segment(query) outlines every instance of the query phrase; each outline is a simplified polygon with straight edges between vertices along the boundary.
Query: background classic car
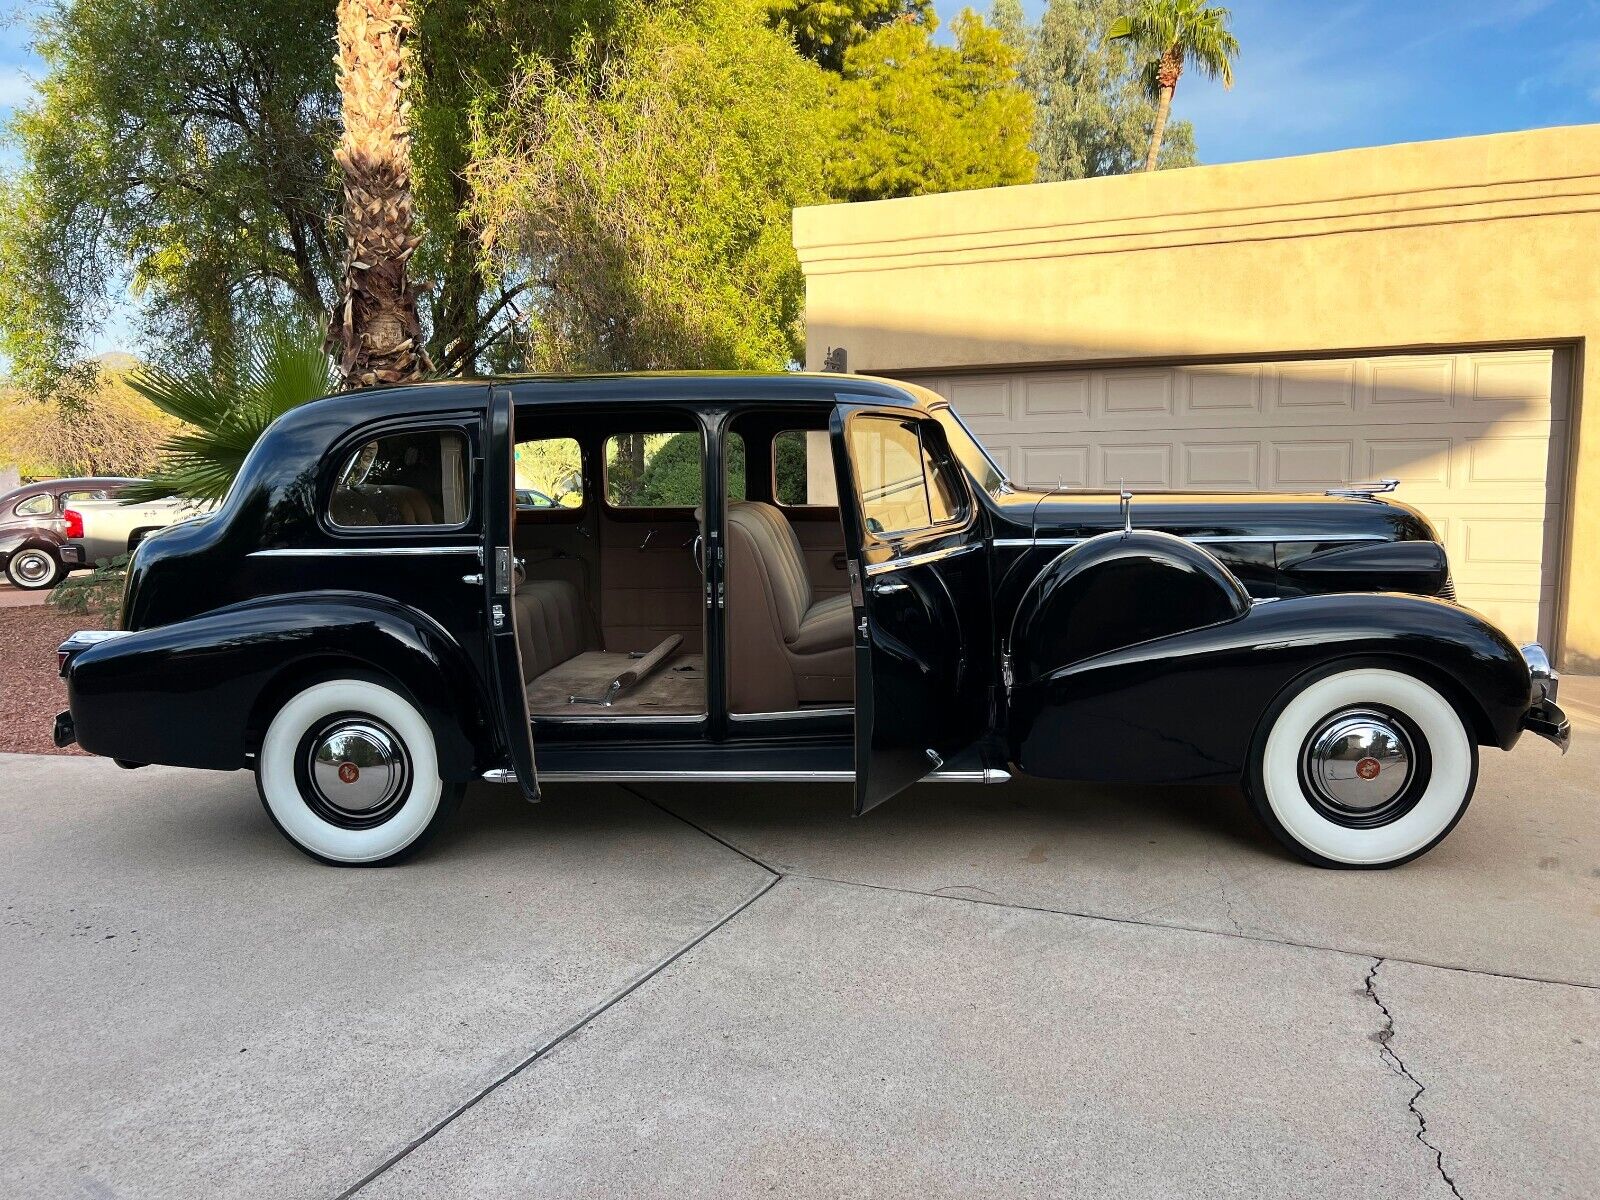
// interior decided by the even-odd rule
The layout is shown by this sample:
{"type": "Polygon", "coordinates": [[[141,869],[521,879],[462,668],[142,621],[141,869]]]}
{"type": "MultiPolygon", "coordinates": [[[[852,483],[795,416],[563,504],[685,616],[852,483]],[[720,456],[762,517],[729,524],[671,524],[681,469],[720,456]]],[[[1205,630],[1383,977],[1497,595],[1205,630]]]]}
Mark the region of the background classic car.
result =
{"type": "Polygon", "coordinates": [[[424,385],[335,396],[289,412],[262,437],[216,516],[148,537],[130,565],[122,634],[62,646],[71,710],[58,718],[57,739],[124,762],[254,770],[267,813],[301,850],[335,864],[393,862],[424,843],[475,776],[519,784],[530,800],[549,779],[853,780],[859,814],[923,778],[1004,781],[1014,769],[1049,778],[1242,783],[1263,820],[1299,856],[1323,865],[1386,866],[1417,856],[1445,836],[1471,800],[1479,744],[1510,749],[1526,727],[1564,745],[1569,733],[1546,660],[1447,599],[1448,567],[1427,523],[1410,509],[1373,497],[1109,497],[1014,489],[942,400],[915,387],[854,376],[647,375],[424,385]],[[559,508],[518,506],[518,462],[579,463],[559,508]]]}

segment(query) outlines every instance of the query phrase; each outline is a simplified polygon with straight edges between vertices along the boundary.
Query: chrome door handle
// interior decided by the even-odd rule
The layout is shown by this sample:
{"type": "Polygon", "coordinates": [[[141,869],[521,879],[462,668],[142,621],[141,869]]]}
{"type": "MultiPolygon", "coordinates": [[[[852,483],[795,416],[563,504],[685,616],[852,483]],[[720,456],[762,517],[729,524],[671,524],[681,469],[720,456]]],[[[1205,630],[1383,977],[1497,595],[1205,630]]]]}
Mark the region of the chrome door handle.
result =
{"type": "Polygon", "coordinates": [[[871,585],[872,592],[876,595],[886,595],[910,590],[910,585],[904,581],[891,579],[876,582],[871,585]]]}
{"type": "Polygon", "coordinates": [[[462,576],[462,582],[470,585],[481,586],[484,582],[484,575],[480,573],[476,574],[467,574],[462,576]]]}

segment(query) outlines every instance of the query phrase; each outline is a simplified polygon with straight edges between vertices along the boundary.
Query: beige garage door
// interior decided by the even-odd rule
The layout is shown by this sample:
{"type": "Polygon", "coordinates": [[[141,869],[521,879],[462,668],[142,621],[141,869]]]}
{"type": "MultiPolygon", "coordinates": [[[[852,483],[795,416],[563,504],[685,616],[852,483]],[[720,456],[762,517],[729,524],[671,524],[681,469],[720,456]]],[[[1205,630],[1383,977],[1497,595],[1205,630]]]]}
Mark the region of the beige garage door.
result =
{"type": "Polygon", "coordinates": [[[1567,365],[1565,352],[1521,350],[1393,355],[1287,362],[1015,372],[990,375],[904,375],[945,395],[1019,482],[1093,489],[1236,491],[1299,491],[1391,476],[1403,480],[1397,497],[1420,508],[1439,529],[1449,552],[1460,601],[1483,612],[1515,639],[1549,641],[1556,595],[1566,427],[1567,365]]]}

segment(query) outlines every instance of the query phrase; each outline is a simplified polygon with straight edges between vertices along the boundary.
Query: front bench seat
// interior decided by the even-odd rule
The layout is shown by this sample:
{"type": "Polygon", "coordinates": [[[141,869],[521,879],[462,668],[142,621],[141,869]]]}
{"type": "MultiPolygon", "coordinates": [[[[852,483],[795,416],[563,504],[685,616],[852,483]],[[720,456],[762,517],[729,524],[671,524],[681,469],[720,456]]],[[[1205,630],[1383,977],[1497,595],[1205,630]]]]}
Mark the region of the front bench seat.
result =
{"type": "Polygon", "coordinates": [[[728,562],[729,700],[732,711],[742,713],[791,711],[808,704],[849,705],[854,701],[853,611],[848,594],[815,601],[799,541],[784,515],[773,505],[750,500],[732,503],[728,511],[728,562]]]}

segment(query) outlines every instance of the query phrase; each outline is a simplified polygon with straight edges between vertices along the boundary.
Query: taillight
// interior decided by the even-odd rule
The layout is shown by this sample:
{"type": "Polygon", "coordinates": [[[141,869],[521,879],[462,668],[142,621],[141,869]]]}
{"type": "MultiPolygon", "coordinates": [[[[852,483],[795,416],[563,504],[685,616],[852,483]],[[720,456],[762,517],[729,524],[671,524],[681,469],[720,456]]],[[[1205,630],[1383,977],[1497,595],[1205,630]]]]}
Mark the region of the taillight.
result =
{"type": "Polygon", "coordinates": [[[65,535],[70,539],[81,539],[84,535],[84,525],[82,515],[75,510],[66,509],[63,514],[65,525],[65,535]]]}

